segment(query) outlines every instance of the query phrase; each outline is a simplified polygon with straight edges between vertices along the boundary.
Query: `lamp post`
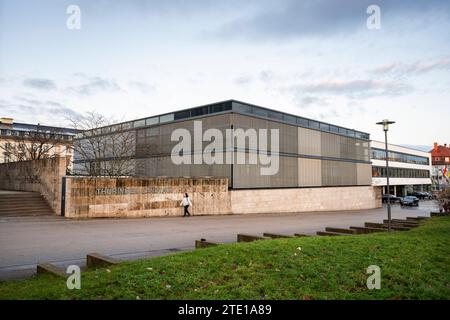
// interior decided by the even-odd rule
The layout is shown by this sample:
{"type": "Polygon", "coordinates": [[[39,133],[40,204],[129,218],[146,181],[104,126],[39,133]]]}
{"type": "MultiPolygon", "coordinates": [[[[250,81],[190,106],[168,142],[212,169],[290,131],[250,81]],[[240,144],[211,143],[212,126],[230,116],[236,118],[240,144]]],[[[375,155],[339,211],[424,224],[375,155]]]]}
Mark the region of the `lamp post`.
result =
{"type": "Polygon", "coordinates": [[[391,208],[390,204],[389,175],[389,171],[388,150],[388,144],[387,133],[389,129],[389,125],[395,123],[394,121],[390,121],[386,119],[382,121],[375,124],[381,125],[383,126],[383,130],[385,134],[385,149],[386,167],[386,171],[387,191],[387,204],[388,224],[388,230],[390,233],[391,229],[391,208]]]}

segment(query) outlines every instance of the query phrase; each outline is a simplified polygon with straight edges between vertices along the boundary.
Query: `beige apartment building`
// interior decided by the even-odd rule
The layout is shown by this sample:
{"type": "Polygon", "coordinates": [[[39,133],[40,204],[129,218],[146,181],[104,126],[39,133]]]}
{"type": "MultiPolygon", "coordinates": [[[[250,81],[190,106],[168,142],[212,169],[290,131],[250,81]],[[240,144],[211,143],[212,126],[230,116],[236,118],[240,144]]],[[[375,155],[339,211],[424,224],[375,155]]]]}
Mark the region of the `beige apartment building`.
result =
{"type": "Polygon", "coordinates": [[[72,158],[73,153],[72,146],[73,138],[77,131],[73,129],[69,128],[56,127],[37,124],[30,124],[14,122],[14,118],[2,117],[0,120],[0,163],[4,163],[47,158],[58,156],[72,158]]]}

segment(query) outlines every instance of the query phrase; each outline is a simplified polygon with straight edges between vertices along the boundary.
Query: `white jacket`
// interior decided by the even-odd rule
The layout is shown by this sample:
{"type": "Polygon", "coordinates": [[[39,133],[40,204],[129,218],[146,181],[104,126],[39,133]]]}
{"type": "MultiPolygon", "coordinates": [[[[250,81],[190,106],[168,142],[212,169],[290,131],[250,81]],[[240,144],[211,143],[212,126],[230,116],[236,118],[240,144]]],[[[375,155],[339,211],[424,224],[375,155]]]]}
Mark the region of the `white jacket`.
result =
{"type": "Polygon", "coordinates": [[[185,206],[192,205],[192,203],[189,197],[184,197],[181,203],[181,206],[185,206]]]}

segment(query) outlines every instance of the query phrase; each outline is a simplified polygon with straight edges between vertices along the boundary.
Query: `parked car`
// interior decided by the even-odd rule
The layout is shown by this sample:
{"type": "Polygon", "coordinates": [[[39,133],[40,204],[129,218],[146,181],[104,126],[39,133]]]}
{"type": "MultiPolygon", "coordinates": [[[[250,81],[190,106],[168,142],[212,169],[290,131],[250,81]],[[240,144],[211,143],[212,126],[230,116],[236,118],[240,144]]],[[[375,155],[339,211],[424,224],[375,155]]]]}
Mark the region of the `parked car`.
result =
{"type": "Polygon", "coordinates": [[[382,195],[382,201],[383,203],[387,203],[388,201],[388,197],[389,199],[391,204],[392,203],[400,202],[401,198],[393,195],[382,195]]]}
{"type": "Polygon", "coordinates": [[[427,199],[429,198],[429,195],[424,192],[414,192],[410,194],[408,194],[408,196],[412,196],[416,197],[420,200],[427,199]]]}
{"type": "Polygon", "coordinates": [[[437,196],[434,194],[430,192],[424,192],[429,200],[432,200],[437,199],[437,196]]]}
{"type": "Polygon", "coordinates": [[[400,201],[401,206],[419,206],[419,199],[417,197],[413,196],[407,196],[403,198],[400,201]]]}
{"type": "Polygon", "coordinates": [[[431,199],[436,199],[436,195],[430,192],[414,192],[408,195],[417,197],[418,198],[421,200],[426,199],[433,200],[431,199]]]}

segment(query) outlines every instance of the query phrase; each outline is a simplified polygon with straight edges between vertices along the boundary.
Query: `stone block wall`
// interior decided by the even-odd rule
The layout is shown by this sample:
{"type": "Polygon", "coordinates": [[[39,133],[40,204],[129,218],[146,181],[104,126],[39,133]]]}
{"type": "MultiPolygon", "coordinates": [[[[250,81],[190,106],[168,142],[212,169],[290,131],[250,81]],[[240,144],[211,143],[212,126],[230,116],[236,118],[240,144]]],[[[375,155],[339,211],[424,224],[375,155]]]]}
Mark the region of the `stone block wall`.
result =
{"type": "Polygon", "coordinates": [[[193,204],[189,211],[195,215],[210,215],[231,214],[230,195],[228,189],[228,182],[226,178],[102,178],[76,177],[67,177],[66,184],[65,216],[69,218],[89,218],[112,217],[123,218],[135,217],[179,216],[183,214],[183,209],[180,204],[185,193],[189,194],[193,204]]]}
{"type": "Polygon", "coordinates": [[[60,214],[61,206],[61,185],[62,177],[65,176],[68,164],[70,159],[67,157],[56,157],[47,159],[13,162],[0,164],[0,189],[10,190],[38,192],[46,199],[55,214],[60,214]]]}

